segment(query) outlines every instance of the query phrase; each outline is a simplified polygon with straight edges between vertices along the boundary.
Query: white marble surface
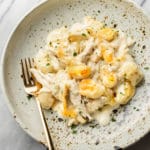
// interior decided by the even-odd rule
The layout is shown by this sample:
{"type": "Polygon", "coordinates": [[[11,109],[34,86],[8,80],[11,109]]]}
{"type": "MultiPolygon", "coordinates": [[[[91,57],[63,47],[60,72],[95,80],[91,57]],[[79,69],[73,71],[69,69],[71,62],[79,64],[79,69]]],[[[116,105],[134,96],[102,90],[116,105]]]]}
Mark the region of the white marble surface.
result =
{"type": "MultiPolygon", "coordinates": [[[[0,89],[0,140],[0,150],[45,150],[45,148],[41,145],[35,141],[24,132],[15,121],[11,115],[7,107],[1,91],[0,89]]],[[[17,23],[18,21],[22,16],[24,14],[34,6],[39,3],[43,1],[44,0],[0,0],[0,56],[10,33],[17,23]]],[[[150,148],[150,144],[149,140],[150,138],[150,134],[149,134],[132,146],[126,149],[129,150],[149,150],[150,148]]],[[[144,8],[149,15],[150,15],[150,0],[135,0],[135,3],[136,2],[144,8]]]]}

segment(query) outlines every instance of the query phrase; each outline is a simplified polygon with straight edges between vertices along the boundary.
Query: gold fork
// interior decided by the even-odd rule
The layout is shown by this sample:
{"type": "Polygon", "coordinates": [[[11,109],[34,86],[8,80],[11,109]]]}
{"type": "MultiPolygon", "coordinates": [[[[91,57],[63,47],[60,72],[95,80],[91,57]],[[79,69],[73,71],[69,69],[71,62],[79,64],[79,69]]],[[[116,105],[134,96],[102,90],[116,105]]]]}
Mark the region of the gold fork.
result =
{"type": "MultiPolygon", "coordinates": [[[[29,58],[27,59],[21,59],[21,62],[22,76],[25,88],[28,88],[35,87],[35,81],[32,77],[32,75],[30,71],[30,67],[31,68],[33,67],[34,59],[29,58]]],[[[54,146],[53,143],[48,127],[45,117],[43,110],[42,110],[40,102],[37,100],[36,99],[37,104],[41,119],[45,134],[47,142],[48,149],[50,150],[54,150],[54,146]]]]}

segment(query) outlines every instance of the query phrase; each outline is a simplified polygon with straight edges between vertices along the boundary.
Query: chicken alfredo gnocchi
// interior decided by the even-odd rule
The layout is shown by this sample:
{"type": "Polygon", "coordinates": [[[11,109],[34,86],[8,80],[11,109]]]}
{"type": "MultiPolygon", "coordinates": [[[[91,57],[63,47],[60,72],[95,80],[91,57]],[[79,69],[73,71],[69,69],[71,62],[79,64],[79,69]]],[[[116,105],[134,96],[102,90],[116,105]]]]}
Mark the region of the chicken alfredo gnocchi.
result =
{"type": "Polygon", "coordinates": [[[35,67],[31,69],[31,71],[37,83],[35,88],[26,89],[26,92],[33,95],[40,101],[43,108],[47,109],[51,109],[57,112],[63,118],[68,119],[68,125],[77,124],[84,124],[93,120],[97,120],[101,125],[105,125],[109,123],[110,117],[112,110],[118,108],[120,105],[125,104],[134,96],[136,86],[142,78],[142,73],[129,53],[129,48],[134,42],[131,38],[126,36],[122,31],[107,27],[100,22],[90,17],[85,17],[83,23],[76,23],[69,28],[65,27],[60,28],[53,31],[48,35],[46,47],[38,52],[34,59],[35,67]]]}

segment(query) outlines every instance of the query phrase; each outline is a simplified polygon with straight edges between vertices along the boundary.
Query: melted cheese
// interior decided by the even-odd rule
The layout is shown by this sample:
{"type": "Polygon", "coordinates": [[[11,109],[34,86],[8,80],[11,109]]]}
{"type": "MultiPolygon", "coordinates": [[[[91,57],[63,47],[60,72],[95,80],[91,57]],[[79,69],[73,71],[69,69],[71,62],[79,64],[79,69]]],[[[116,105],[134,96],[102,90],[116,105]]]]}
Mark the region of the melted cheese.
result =
{"type": "Polygon", "coordinates": [[[67,98],[69,90],[68,86],[66,85],[64,89],[62,97],[63,105],[63,112],[62,113],[64,117],[66,117],[75,118],[77,114],[76,113],[74,109],[72,108],[68,108],[67,102],[67,98]]]}

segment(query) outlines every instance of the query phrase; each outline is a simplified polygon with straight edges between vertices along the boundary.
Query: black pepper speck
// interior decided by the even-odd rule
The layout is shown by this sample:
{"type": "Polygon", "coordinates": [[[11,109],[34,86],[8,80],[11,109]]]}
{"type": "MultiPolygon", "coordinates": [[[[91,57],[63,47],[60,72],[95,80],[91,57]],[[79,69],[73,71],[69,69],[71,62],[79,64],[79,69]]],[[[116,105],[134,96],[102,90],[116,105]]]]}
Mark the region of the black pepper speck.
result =
{"type": "Polygon", "coordinates": [[[116,25],[115,23],[113,27],[116,28],[117,27],[117,23],[116,25]]]}
{"type": "Polygon", "coordinates": [[[122,148],[118,146],[114,146],[114,150],[124,150],[122,148]]]}
{"type": "Polygon", "coordinates": [[[58,118],[58,121],[61,122],[64,120],[62,118],[58,118]]]}
{"type": "Polygon", "coordinates": [[[143,44],[142,49],[145,49],[147,47],[144,45],[143,44]]]}
{"type": "Polygon", "coordinates": [[[95,143],[95,145],[98,145],[99,144],[99,140],[98,139],[95,143]]]}

